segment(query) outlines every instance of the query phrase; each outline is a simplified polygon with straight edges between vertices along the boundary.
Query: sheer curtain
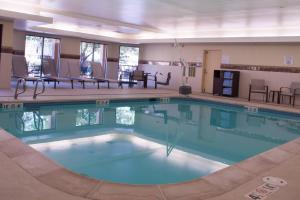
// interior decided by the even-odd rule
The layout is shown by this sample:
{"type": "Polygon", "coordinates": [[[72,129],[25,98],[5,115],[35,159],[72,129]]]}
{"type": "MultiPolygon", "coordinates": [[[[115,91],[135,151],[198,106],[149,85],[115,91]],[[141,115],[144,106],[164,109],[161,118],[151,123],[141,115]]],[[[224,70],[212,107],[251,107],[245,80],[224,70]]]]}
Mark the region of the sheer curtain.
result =
{"type": "Polygon", "coordinates": [[[108,54],[108,47],[109,46],[105,45],[103,47],[103,61],[102,63],[105,76],[105,78],[107,78],[108,64],[107,60],[108,54]]]}

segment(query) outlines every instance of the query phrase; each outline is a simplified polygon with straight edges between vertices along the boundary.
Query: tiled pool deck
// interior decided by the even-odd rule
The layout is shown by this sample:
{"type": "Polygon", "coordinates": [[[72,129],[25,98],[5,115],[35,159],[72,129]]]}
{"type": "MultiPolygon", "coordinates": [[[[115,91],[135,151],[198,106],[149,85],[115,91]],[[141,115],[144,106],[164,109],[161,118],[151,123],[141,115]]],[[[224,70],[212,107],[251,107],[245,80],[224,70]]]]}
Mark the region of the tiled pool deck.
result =
{"type": "MultiPolygon", "coordinates": [[[[165,199],[200,200],[204,199],[217,200],[240,200],[247,199],[245,195],[263,183],[262,178],[266,176],[272,176],[279,177],[287,181],[289,184],[267,198],[275,200],[297,200],[300,196],[300,138],[236,164],[200,179],[184,183],[165,185],[151,185],[145,186],[118,184],[95,180],[79,175],[68,170],[44,156],[40,153],[3,130],[0,130],[0,200],[51,200],[55,199],[60,200],[77,200],[90,199],[99,200],[114,199],[127,200],[143,199],[147,200],[156,199],[165,199]]],[[[73,90],[48,90],[46,94],[33,101],[44,101],[48,102],[59,101],[89,100],[105,98],[106,99],[164,97],[179,97],[178,92],[166,90],[138,89],[131,89],[73,90]]],[[[217,97],[206,95],[192,95],[189,97],[200,99],[212,100],[226,103],[255,106],[289,112],[300,113],[300,109],[287,106],[279,106],[274,104],[254,103],[250,103],[243,99],[232,99],[217,97]]],[[[0,91],[0,102],[14,100],[10,96],[12,91],[0,91]]],[[[29,94],[21,95],[19,101],[33,102],[32,98],[29,94]]]]}

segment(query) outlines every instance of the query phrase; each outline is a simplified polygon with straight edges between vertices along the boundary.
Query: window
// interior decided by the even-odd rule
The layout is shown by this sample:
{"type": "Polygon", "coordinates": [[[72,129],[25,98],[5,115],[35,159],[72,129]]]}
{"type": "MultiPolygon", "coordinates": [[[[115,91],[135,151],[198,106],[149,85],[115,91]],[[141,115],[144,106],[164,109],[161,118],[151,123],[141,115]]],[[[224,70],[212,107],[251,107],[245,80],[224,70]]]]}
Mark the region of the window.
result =
{"type": "Polygon", "coordinates": [[[131,107],[117,107],[116,110],[116,122],[117,124],[126,125],[134,125],[135,121],[135,111],[130,108],[131,107]]]}
{"type": "Polygon", "coordinates": [[[60,39],[42,37],[38,36],[32,36],[28,35],[26,36],[25,49],[25,55],[28,67],[28,71],[29,75],[34,76],[39,76],[43,75],[43,64],[42,60],[45,59],[50,59],[54,60],[56,66],[58,65],[60,56],[60,39]]]}
{"type": "Polygon", "coordinates": [[[81,42],[80,49],[80,56],[81,68],[81,72],[85,75],[86,75],[90,76],[92,72],[91,63],[91,62],[102,63],[103,59],[103,54],[104,46],[101,44],[89,42],[81,42]]]}
{"type": "Polygon", "coordinates": [[[122,71],[131,71],[135,70],[139,63],[139,49],[140,48],[136,47],[120,46],[119,64],[121,72],[122,71]]]}
{"type": "Polygon", "coordinates": [[[79,109],[78,111],[77,109],[76,121],[76,125],[77,127],[81,126],[96,125],[103,124],[103,111],[102,109],[98,109],[93,111],[88,109],[79,109]]]}
{"type": "Polygon", "coordinates": [[[188,69],[188,73],[189,77],[195,77],[196,75],[196,68],[194,67],[189,67],[188,69]]]}
{"type": "Polygon", "coordinates": [[[55,111],[53,111],[47,115],[40,115],[42,114],[38,111],[34,111],[36,112],[25,112],[20,116],[22,117],[17,117],[17,120],[21,120],[16,123],[21,126],[17,127],[23,132],[41,131],[46,130],[54,129],[55,127],[55,111]]]}

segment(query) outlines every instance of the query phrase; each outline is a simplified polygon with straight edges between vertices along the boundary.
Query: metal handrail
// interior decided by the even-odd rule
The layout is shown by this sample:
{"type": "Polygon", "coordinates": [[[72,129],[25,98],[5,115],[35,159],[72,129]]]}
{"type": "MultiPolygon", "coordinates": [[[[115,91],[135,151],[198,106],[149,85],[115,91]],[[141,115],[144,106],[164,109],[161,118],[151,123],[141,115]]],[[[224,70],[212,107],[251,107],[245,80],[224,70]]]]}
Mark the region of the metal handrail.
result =
{"type": "Polygon", "coordinates": [[[33,99],[36,99],[37,96],[44,93],[45,91],[45,84],[44,79],[39,79],[36,81],[33,97],[33,99]],[[41,92],[37,92],[38,87],[39,83],[40,81],[42,84],[42,91],[41,92]]]}
{"type": "Polygon", "coordinates": [[[43,119],[38,112],[34,111],[36,112],[33,112],[34,120],[35,128],[40,131],[43,130],[44,125],[43,120],[43,119]],[[38,124],[37,126],[36,118],[38,118],[38,124]]]}
{"type": "Polygon", "coordinates": [[[17,99],[20,94],[25,93],[26,89],[26,80],[24,78],[20,78],[18,79],[17,80],[17,84],[15,90],[14,99],[17,99]],[[19,91],[19,86],[22,82],[23,84],[23,89],[21,92],[17,92],[19,91]]]}

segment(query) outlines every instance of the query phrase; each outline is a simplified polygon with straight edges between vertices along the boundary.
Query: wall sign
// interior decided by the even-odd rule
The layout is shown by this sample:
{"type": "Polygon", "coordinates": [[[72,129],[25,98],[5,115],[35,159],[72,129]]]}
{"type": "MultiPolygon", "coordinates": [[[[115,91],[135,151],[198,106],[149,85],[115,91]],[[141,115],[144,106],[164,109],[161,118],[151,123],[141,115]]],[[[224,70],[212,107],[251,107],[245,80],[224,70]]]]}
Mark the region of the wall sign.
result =
{"type": "Polygon", "coordinates": [[[285,55],[287,56],[284,56],[284,64],[287,65],[293,65],[294,63],[294,57],[289,55],[285,55]]]}

